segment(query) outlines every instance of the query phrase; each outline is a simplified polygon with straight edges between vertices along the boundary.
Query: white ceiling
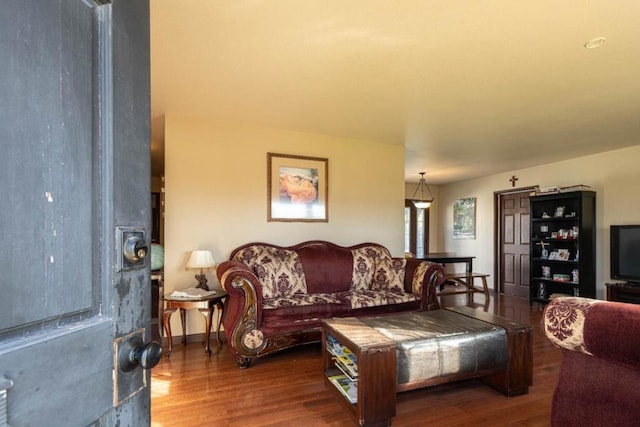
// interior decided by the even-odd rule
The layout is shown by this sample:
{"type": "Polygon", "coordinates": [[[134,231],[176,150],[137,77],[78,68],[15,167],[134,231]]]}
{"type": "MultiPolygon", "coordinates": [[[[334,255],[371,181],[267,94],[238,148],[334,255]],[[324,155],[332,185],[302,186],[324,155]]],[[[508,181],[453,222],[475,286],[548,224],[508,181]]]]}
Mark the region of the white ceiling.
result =
{"type": "Polygon", "coordinates": [[[151,75],[152,153],[155,174],[162,170],[155,159],[162,156],[164,113],[238,120],[269,126],[406,146],[405,174],[408,181],[417,181],[419,171],[427,171],[428,183],[442,184],[640,144],[640,1],[570,0],[463,0],[451,1],[419,0],[269,0],[151,0],[151,75]],[[596,37],[606,37],[606,43],[597,49],[585,49],[585,42],[596,37]]]}

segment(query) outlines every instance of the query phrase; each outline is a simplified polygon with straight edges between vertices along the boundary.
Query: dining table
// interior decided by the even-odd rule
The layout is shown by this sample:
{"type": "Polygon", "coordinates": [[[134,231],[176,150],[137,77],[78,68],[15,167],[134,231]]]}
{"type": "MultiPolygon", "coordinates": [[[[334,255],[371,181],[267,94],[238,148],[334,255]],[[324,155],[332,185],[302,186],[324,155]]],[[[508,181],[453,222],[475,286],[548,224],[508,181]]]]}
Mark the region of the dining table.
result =
{"type": "Polygon", "coordinates": [[[434,262],[445,265],[448,264],[463,263],[466,265],[465,272],[469,273],[473,272],[473,260],[476,256],[470,256],[460,255],[455,253],[449,252],[437,252],[433,253],[428,253],[416,259],[429,261],[434,262]]]}

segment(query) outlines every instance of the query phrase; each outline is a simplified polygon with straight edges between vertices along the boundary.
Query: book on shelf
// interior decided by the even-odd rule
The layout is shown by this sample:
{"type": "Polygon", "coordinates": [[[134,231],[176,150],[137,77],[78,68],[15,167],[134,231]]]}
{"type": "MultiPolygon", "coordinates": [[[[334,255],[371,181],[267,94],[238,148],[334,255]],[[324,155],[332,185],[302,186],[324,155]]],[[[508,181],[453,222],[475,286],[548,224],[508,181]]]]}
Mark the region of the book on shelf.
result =
{"type": "Polygon", "coordinates": [[[559,188],[559,192],[562,193],[577,191],[584,191],[591,190],[591,187],[586,185],[578,184],[579,185],[574,185],[570,186],[562,187],[559,188]]]}
{"type": "Polygon", "coordinates": [[[170,295],[170,297],[175,298],[186,298],[184,299],[193,298],[199,298],[207,296],[213,295],[217,292],[215,290],[211,290],[207,291],[200,288],[191,287],[184,289],[178,290],[174,290],[170,295]]]}
{"type": "Polygon", "coordinates": [[[554,194],[571,192],[578,191],[582,191],[591,190],[591,187],[586,185],[580,184],[575,185],[561,187],[559,186],[541,187],[537,187],[529,194],[532,196],[539,195],[554,194]]]}
{"type": "Polygon", "coordinates": [[[327,336],[326,345],[327,351],[331,354],[337,368],[352,379],[356,379],[358,375],[358,365],[357,356],[348,348],[342,345],[332,336],[327,336]]]}
{"type": "Polygon", "coordinates": [[[353,380],[356,380],[358,376],[357,364],[347,357],[343,356],[334,357],[335,364],[342,372],[353,380]]]}
{"type": "Polygon", "coordinates": [[[347,398],[349,402],[353,404],[357,402],[357,382],[350,379],[345,375],[336,375],[328,377],[328,378],[341,393],[347,398]]]}

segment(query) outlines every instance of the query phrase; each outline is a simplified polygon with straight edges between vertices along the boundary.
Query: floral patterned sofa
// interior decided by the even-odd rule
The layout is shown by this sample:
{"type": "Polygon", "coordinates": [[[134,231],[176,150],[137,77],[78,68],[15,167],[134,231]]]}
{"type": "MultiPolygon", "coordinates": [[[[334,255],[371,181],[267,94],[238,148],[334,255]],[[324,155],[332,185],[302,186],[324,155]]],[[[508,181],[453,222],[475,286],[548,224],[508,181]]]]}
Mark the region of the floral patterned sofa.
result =
{"type": "Polygon", "coordinates": [[[640,305],[573,297],[562,297],[553,300],[546,306],[543,319],[545,333],[548,339],[562,350],[562,356],[557,383],[551,407],[551,425],[567,427],[574,426],[625,426],[638,425],[640,418],[640,333],[640,305]]]}
{"type": "Polygon", "coordinates": [[[334,317],[379,315],[403,312],[430,310],[439,307],[434,293],[444,278],[442,265],[413,259],[393,258],[385,247],[374,243],[365,243],[345,248],[326,241],[309,241],[288,247],[282,247],[266,243],[249,243],[233,250],[228,261],[222,262],[217,269],[218,278],[228,294],[223,320],[229,347],[241,368],[249,367],[253,358],[263,356],[292,346],[320,341],[322,319],[334,317]]]}

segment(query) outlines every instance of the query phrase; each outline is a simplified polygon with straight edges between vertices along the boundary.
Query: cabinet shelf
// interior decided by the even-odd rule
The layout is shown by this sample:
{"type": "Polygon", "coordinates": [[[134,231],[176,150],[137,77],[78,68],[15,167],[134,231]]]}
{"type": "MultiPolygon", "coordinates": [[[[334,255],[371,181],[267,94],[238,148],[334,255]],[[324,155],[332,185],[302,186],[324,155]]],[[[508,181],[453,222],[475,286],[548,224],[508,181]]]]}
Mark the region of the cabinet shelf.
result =
{"type": "Polygon", "coordinates": [[[579,282],[567,281],[555,280],[551,278],[539,277],[533,277],[532,280],[536,282],[541,282],[554,284],[558,284],[569,285],[575,287],[579,287],[580,283],[579,282]]]}
{"type": "Polygon", "coordinates": [[[563,242],[569,243],[573,242],[577,243],[579,242],[579,238],[569,238],[565,239],[553,238],[537,238],[536,237],[532,238],[533,243],[534,242],[557,243],[565,243],[563,242]]]}
{"type": "Polygon", "coordinates": [[[531,262],[536,262],[543,263],[556,264],[563,265],[561,264],[570,265],[579,265],[579,260],[553,260],[546,258],[533,258],[532,257],[531,262]]]}
{"type": "Polygon", "coordinates": [[[532,222],[551,222],[570,221],[574,221],[579,220],[579,218],[576,214],[576,216],[570,217],[564,216],[566,217],[557,217],[541,218],[543,217],[537,218],[532,218],[532,222]]]}
{"type": "Polygon", "coordinates": [[[549,296],[556,294],[574,294],[595,299],[595,243],[596,239],[595,214],[595,191],[575,191],[564,193],[531,196],[531,213],[530,228],[532,237],[530,241],[530,303],[536,302],[545,304],[549,302],[549,296]],[[580,281],[559,281],[552,278],[555,274],[578,278],[580,281]],[[568,259],[556,259],[542,258],[543,248],[547,254],[557,253],[568,259]],[[551,215],[562,210],[565,216],[542,218],[543,214],[551,215]],[[562,238],[551,238],[550,233],[557,233],[562,238]]]}

